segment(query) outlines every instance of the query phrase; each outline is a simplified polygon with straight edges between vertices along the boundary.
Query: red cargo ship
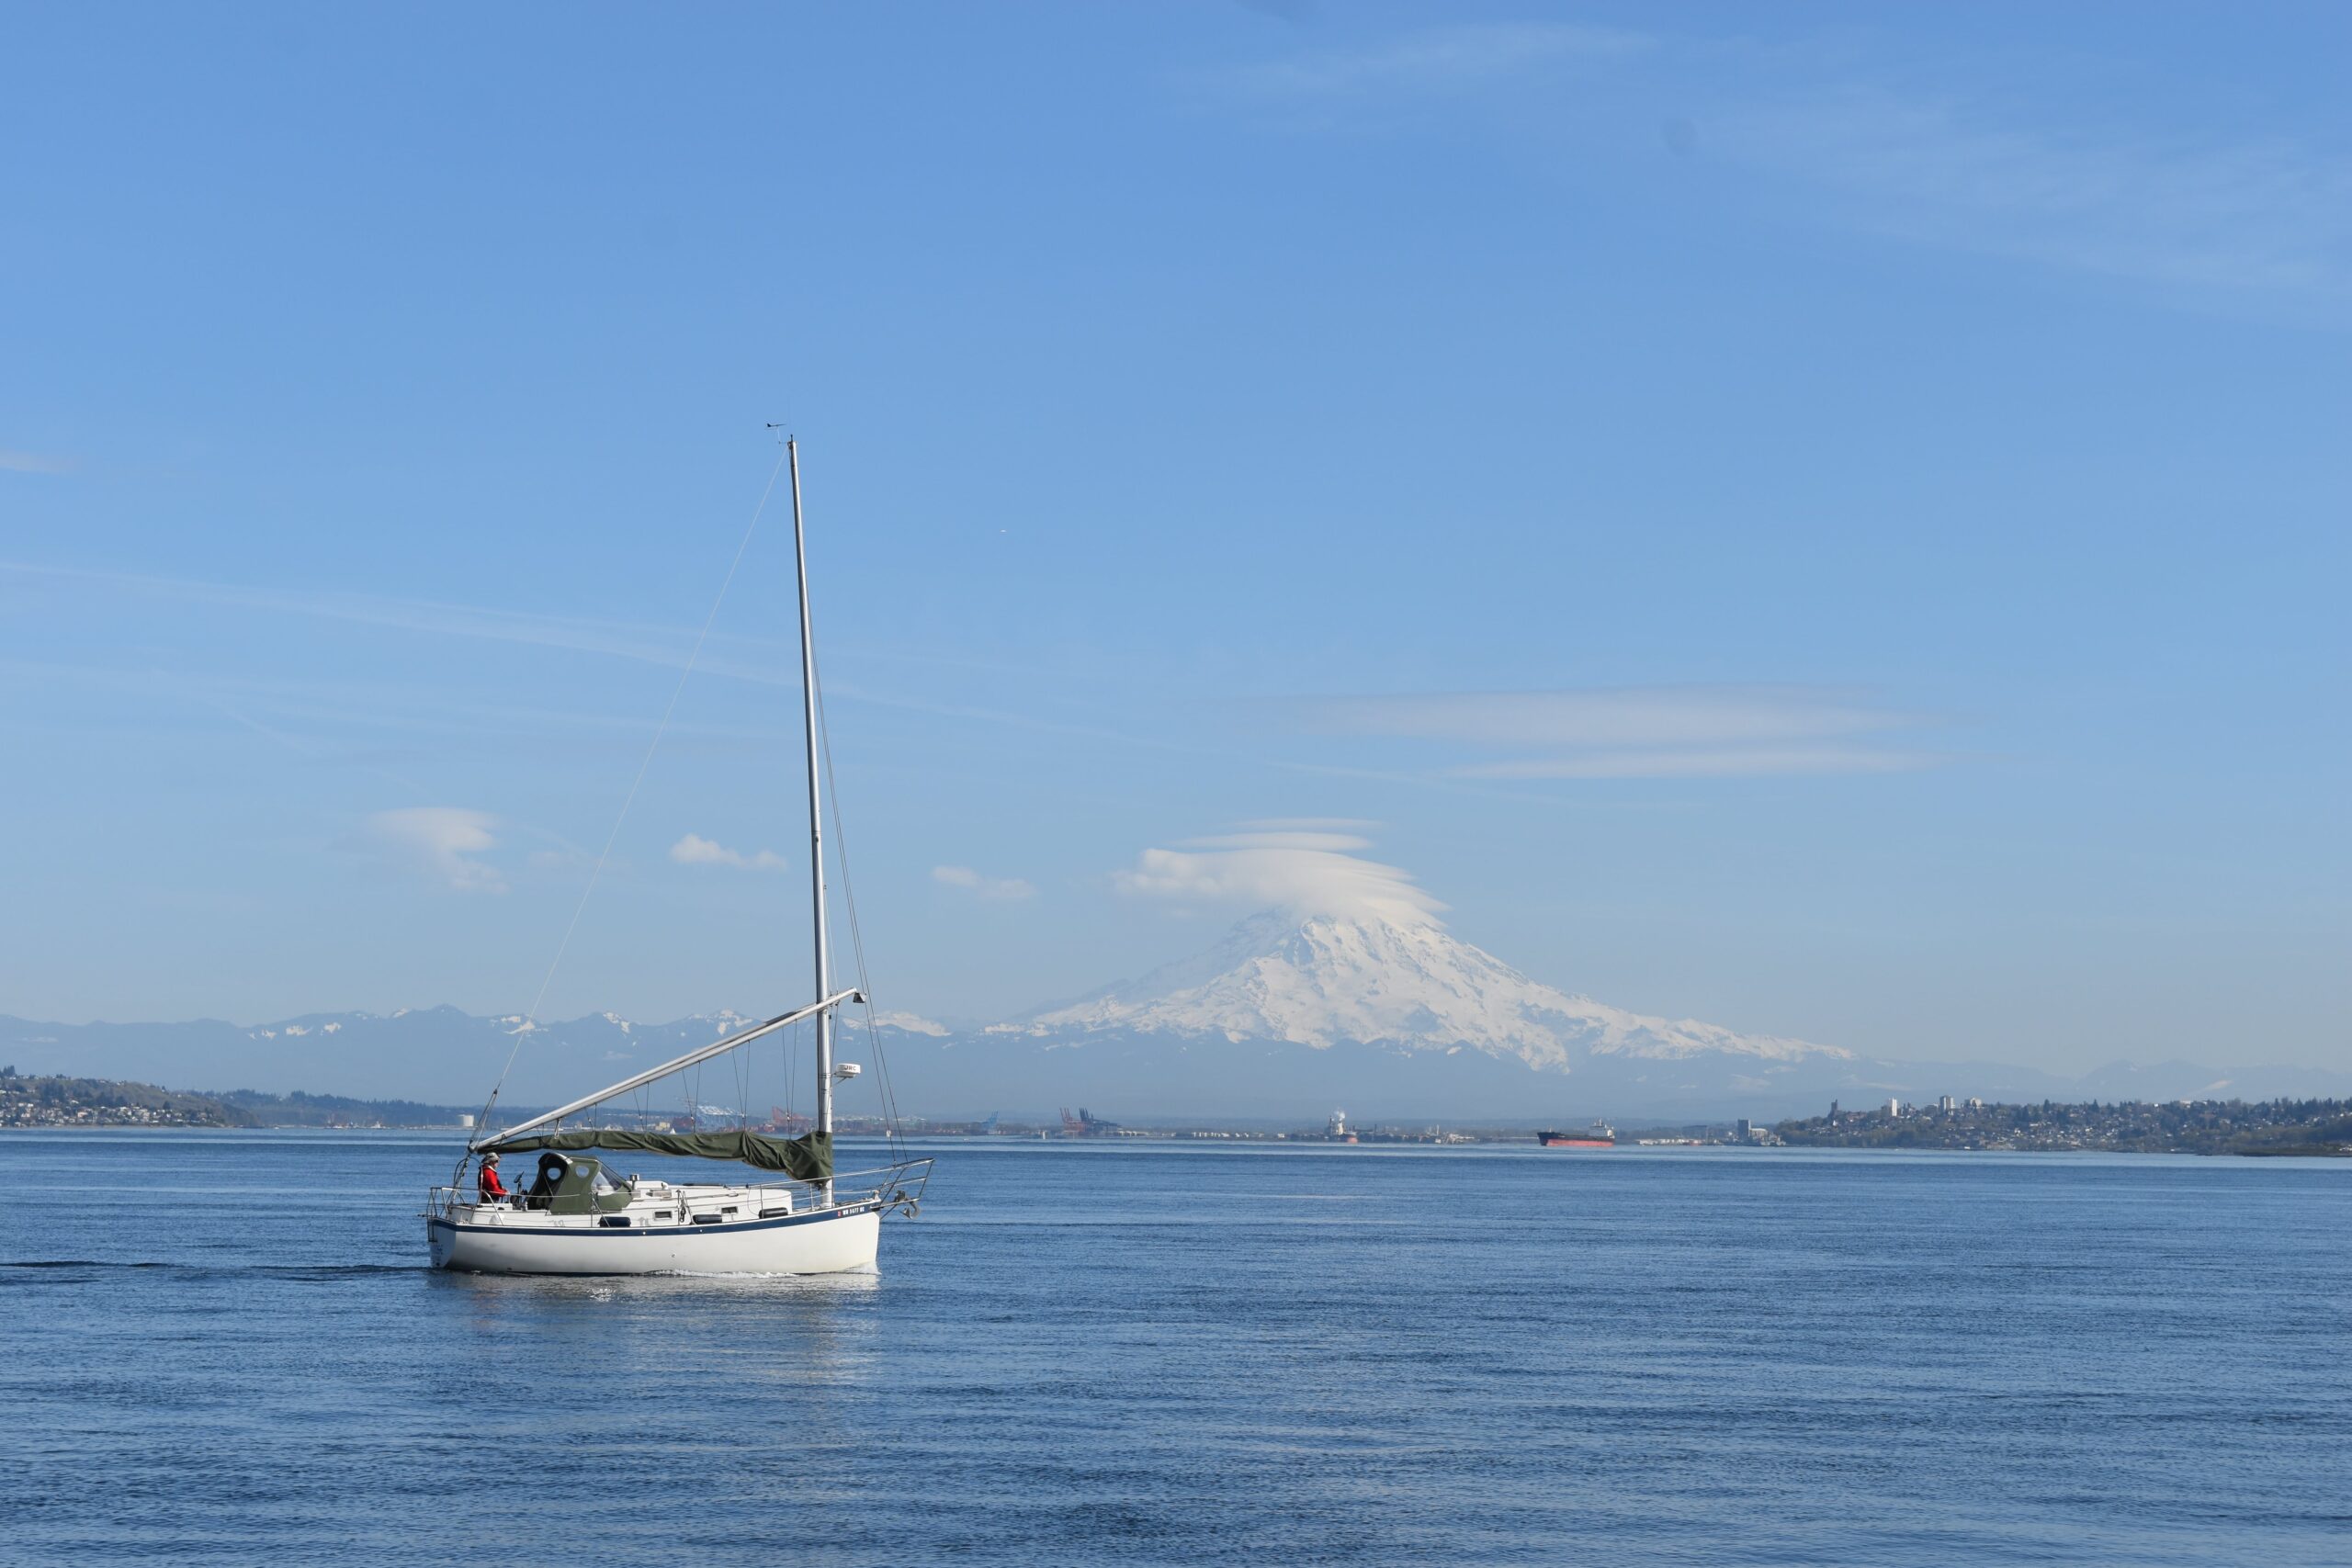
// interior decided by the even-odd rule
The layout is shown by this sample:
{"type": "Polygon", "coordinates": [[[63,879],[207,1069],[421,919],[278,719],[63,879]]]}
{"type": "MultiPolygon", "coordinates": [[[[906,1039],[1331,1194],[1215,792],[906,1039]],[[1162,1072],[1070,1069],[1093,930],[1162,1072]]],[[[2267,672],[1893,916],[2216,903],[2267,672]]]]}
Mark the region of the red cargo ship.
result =
{"type": "Polygon", "coordinates": [[[1539,1130],[1537,1136],[1540,1145],[1545,1147],[1594,1148],[1612,1148],[1618,1141],[1614,1129],[1598,1120],[1587,1130],[1569,1132],[1548,1130],[1539,1130]]]}

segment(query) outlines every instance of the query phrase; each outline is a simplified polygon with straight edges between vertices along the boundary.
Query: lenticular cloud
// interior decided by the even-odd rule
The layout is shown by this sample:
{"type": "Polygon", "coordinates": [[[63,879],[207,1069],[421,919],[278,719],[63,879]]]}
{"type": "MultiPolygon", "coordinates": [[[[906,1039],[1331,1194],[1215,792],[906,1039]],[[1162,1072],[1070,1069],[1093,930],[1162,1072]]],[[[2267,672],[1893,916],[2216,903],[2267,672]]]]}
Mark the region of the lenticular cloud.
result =
{"type": "Polygon", "coordinates": [[[1139,855],[1135,865],[1116,874],[1116,885],[1125,894],[1182,902],[1280,908],[1300,914],[1374,919],[1407,927],[1441,927],[1443,904],[1415,885],[1409,872],[1363,858],[1354,852],[1370,847],[1370,840],[1351,833],[1283,829],[1241,832],[1193,840],[1182,849],[1148,849],[1139,855]]]}
{"type": "Polygon", "coordinates": [[[409,807],[376,812],[368,818],[367,832],[376,843],[421,866],[431,876],[458,891],[503,893],[507,888],[498,871],[477,856],[494,848],[497,818],[486,812],[458,807],[409,807]]]}

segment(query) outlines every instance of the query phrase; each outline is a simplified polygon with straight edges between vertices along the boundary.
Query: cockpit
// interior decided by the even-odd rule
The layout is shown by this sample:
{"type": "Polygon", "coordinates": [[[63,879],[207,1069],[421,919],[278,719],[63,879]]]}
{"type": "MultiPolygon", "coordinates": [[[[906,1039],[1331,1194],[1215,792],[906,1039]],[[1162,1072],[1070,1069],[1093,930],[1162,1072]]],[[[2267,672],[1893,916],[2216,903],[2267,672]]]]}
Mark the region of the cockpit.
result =
{"type": "Polygon", "coordinates": [[[598,1158],[544,1151],[540,1154],[536,1177],[522,1193],[525,1207],[563,1215],[616,1212],[627,1208],[635,1195],[631,1183],[616,1183],[605,1173],[598,1158]]]}

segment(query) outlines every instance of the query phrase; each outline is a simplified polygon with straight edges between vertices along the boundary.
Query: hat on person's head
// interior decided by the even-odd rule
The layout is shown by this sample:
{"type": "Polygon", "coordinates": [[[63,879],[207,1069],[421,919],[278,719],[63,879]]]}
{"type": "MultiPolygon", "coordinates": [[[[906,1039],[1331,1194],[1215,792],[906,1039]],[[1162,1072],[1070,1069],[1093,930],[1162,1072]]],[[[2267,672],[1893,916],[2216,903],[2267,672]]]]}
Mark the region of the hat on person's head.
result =
{"type": "Polygon", "coordinates": [[[498,1152],[492,1151],[482,1155],[481,1161],[485,1164],[494,1164],[500,1159],[498,1152]]]}

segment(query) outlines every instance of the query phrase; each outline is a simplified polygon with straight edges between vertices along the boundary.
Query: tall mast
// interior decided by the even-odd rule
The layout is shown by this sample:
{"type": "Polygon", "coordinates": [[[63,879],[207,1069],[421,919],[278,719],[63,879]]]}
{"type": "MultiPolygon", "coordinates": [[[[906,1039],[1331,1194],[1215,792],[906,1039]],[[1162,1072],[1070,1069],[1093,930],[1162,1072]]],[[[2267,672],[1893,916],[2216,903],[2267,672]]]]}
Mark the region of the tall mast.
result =
{"type": "MultiPolygon", "coordinates": [[[[799,598],[810,840],[816,996],[823,998],[831,995],[820,779],[820,768],[819,715],[802,503],[796,439],[787,438],[799,598]]],[[[816,1130],[829,1135],[833,1132],[832,1072],[833,1010],[827,1008],[816,1017],[816,1130]]]]}

